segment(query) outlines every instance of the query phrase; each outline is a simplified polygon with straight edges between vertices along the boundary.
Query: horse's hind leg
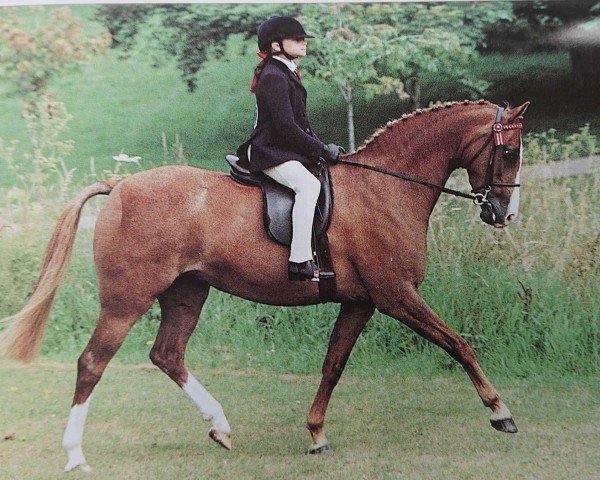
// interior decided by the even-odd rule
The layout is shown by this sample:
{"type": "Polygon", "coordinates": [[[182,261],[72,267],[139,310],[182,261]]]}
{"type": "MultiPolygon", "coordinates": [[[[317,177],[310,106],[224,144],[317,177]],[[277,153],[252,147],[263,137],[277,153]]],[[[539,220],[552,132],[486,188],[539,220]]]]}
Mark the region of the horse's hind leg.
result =
{"type": "Polygon", "coordinates": [[[197,406],[205,419],[211,421],[210,438],[227,449],[231,449],[231,429],[220,404],[192,375],[184,365],[184,358],[185,350],[188,340],[195,328],[203,305],[208,295],[209,286],[190,275],[183,275],[178,277],[171,287],[158,297],[161,306],[162,318],[156,341],[150,353],[151,360],[183,389],[187,393],[197,406]]]}
{"type": "Polygon", "coordinates": [[[127,301],[119,302],[113,302],[112,306],[102,306],[99,321],[91,338],[78,361],[78,369],[76,386],[74,398],[63,440],[63,445],[68,455],[68,461],[65,467],[65,472],[77,468],[84,471],[89,470],[82,451],[82,444],[84,425],[88,410],[91,393],[101,377],[107,365],[122,344],[126,336],[134,324],[151,306],[153,299],[148,298],[144,301],[139,301],[126,308],[127,301]]]}
{"type": "Polygon", "coordinates": [[[493,427],[498,430],[509,433],[517,432],[511,413],[501,400],[496,390],[484,374],[477,361],[473,350],[467,342],[440,319],[414,289],[408,289],[403,296],[401,305],[387,309],[381,309],[383,313],[392,316],[408,326],[425,338],[444,349],[456,360],[461,364],[474,385],[483,403],[493,411],[490,420],[493,427]]]}

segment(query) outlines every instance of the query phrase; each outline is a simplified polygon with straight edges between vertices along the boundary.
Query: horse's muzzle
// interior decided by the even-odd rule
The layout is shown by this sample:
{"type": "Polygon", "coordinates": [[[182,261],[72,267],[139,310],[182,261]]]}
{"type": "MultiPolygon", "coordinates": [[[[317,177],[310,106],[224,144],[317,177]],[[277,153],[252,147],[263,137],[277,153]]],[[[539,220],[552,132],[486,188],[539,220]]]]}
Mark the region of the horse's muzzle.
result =
{"type": "Polygon", "coordinates": [[[489,197],[487,202],[481,205],[481,210],[480,217],[483,222],[496,228],[502,228],[508,225],[515,217],[515,215],[507,215],[507,209],[503,209],[497,200],[489,197]]]}

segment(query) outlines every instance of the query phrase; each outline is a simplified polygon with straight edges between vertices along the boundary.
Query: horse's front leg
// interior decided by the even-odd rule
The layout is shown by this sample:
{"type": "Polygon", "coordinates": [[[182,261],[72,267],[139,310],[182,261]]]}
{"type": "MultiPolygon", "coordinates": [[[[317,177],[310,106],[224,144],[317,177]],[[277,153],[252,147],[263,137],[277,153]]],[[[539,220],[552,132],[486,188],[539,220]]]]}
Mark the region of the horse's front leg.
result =
{"type": "Polygon", "coordinates": [[[473,383],[483,403],[493,411],[490,420],[493,427],[501,432],[516,433],[517,429],[510,412],[504,404],[493,386],[489,381],[478,364],[473,350],[467,341],[445,324],[420,296],[414,287],[408,285],[400,296],[395,298],[394,303],[385,301],[385,306],[377,304],[380,311],[385,314],[397,319],[428,340],[443,348],[456,360],[460,363],[473,383]]]}
{"type": "Polygon", "coordinates": [[[355,342],[374,312],[374,306],[370,303],[349,303],[342,304],[340,312],[333,329],[330,339],[328,349],[322,369],[322,379],[307,419],[307,425],[312,437],[312,443],[309,449],[309,453],[320,453],[332,451],[324,433],[324,418],[331,395],[342,373],[355,342]]]}

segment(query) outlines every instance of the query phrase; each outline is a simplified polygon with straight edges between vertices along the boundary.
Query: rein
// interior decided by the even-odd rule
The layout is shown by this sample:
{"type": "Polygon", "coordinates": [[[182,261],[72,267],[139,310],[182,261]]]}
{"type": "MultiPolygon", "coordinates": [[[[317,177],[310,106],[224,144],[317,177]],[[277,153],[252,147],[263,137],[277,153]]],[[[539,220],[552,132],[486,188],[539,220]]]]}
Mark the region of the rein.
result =
{"type": "Polygon", "coordinates": [[[377,172],[439,190],[443,193],[451,194],[455,196],[472,200],[478,206],[489,203],[487,197],[492,187],[520,187],[519,183],[493,182],[493,173],[497,148],[498,146],[505,145],[503,131],[518,129],[522,129],[522,123],[510,124],[505,124],[500,122],[505,108],[499,107],[494,124],[492,126],[492,135],[486,142],[469,163],[477,159],[493,140],[493,144],[488,161],[485,179],[485,185],[478,189],[474,189],[469,193],[464,192],[448,188],[425,180],[412,177],[383,168],[340,159],[337,163],[349,165],[377,172]],[[475,191],[483,188],[483,193],[475,191]]]}
{"type": "Polygon", "coordinates": [[[451,194],[460,197],[474,200],[478,197],[474,195],[445,187],[420,179],[419,179],[402,174],[394,172],[388,169],[362,164],[355,162],[343,160],[340,159],[338,163],[349,165],[381,173],[394,177],[423,185],[440,190],[444,193],[451,194]]]}

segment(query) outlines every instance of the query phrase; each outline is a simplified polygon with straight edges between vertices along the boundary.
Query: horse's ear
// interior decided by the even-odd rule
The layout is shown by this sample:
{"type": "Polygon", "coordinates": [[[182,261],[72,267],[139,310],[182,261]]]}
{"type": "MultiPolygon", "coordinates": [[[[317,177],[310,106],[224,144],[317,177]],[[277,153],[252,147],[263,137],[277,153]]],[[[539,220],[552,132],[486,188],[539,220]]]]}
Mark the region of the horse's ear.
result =
{"type": "Polygon", "coordinates": [[[522,119],[524,114],[528,107],[529,107],[530,103],[529,101],[528,101],[523,104],[510,110],[508,121],[512,122],[517,119],[522,119]]]}

